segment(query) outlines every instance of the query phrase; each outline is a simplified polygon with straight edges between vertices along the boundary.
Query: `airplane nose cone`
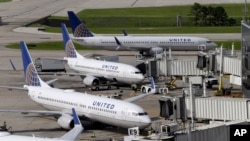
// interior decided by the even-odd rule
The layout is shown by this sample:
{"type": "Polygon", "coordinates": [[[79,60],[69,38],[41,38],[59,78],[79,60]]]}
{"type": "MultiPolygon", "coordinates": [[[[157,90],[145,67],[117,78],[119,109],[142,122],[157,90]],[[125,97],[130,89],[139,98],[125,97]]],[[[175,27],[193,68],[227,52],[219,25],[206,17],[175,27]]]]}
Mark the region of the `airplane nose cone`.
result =
{"type": "Polygon", "coordinates": [[[135,76],[134,81],[134,83],[139,83],[143,82],[144,78],[144,76],[142,75],[137,74],[139,75],[135,76]]]}
{"type": "Polygon", "coordinates": [[[151,124],[151,119],[147,116],[143,117],[141,120],[142,126],[140,128],[142,129],[150,126],[151,124]]]}
{"type": "Polygon", "coordinates": [[[214,47],[218,47],[218,45],[217,44],[213,42],[212,45],[214,47]]]}
{"type": "Polygon", "coordinates": [[[144,76],[143,75],[139,75],[138,79],[139,79],[141,83],[144,79],[144,76]]]}

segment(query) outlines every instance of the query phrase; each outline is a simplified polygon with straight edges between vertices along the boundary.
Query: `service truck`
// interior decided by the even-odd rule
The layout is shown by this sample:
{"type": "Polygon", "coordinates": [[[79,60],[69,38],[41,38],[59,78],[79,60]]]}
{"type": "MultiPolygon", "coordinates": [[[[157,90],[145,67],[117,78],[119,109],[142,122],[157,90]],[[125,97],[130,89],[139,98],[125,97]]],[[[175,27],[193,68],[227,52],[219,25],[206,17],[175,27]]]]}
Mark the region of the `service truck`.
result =
{"type": "Polygon", "coordinates": [[[66,72],[64,60],[59,59],[45,58],[39,58],[35,59],[35,66],[38,72],[62,72],[60,71],[66,72]]]}

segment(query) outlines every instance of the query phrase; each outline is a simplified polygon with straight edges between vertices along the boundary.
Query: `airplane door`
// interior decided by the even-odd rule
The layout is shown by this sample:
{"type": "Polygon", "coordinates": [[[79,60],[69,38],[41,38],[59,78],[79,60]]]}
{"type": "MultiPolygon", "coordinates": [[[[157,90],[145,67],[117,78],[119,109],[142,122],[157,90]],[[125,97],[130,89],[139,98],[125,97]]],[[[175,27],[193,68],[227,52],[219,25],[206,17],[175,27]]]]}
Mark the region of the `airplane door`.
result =
{"type": "Polygon", "coordinates": [[[198,48],[198,50],[202,51],[206,50],[206,45],[199,45],[198,48]]]}

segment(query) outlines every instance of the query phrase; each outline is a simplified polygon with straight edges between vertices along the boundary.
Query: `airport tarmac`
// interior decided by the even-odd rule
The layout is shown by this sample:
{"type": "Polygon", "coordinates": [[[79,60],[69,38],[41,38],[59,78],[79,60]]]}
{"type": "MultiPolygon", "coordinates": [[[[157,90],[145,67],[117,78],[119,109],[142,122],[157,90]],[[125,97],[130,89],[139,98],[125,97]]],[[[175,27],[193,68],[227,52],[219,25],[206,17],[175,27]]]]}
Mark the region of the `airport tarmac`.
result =
{"type": "MultiPolygon", "coordinates": [[[[7,123],[7,125],[12,127],[11,129],[14,134],[23,135],[27,135],[32,136],[33,134],[37,136],[50,137],[58,137],[67,131],[60,128],[56,121],[56,119],[52,117],[39,116],[35,114],[24,115],[17,113],[0,113],[0,126],[5,120],[7,123]]],[[[1,77],[0,85],[4,85],[21,87],[24,85],[24,81],[22,69],[21,54],[19,49],[13,49],[1,48],[0,61],[1,59],[0,79],[1,77]],[[8,59],[12,59],[18,71],[13,71],[8,59]]],[[[20,110],[44,110],[42,107],[32,101],[28,96],[26,91],[20,91],[14,90],[10,91],[5,89],[1,89],[0,98],[0,105],[1,109],[20,110]]],[[[125,88],[121,87],[119,90],[115,89],[107,91],[91,91],[88,89],[84,88],[81,80],[79,77],[57,76],[44,76],[44,75],[40,77],[46,81],[56,78],[60,79],[54,83],[54,87],[58,88],[67,89],[74,89],[81,92],[87,92],[93,94],[114,95],[112,94],[119,93],[122,89],[122,98],[126,98],[131,96],[131,91],[129,88],[125,88]]],[[[127,130],[115,127],[106,127],[101,129],[88,129],[83,131],[78,140],[108,140],[113,137],[121,139],[123,136],[127,135],[127,130]],[[92,137],[95,135],[95,138],[92,137]]],[[[155,128],[156,124],[162,123],[162,124],[170,122],[158,116],[160,112],[158,99],[164,95],[156,94],[151,96],[144,98],[136,102],[134,102],[142,107],[147,111],[153,122],[151,127],[155,128]]],[[[33,60],[38,57],[63,57],[63,51],[44,51],[30,50],[31,55],[33,58],[33,60]]],[[[136,59],[133,54],[134,52],[125,52],[127,51],[119,53],[121,54],[120,61],[133,63],[136,59]]],[[[168,93],[167,96],[176,96],[182,94],[182,88],[188,86],[179,81],[177,83],[178,89],[169,91],[169,95],[168,93]]],[[[103,51],[102,53],[106,55],[114,54],[109,51],[103,51]]],[[[93,51],[80,51],[81,54],[88,53],[93,53],[93,51]]],[[[214,90],[210,90],[206,93],[212,95],[213,91],[214,90]]],[[[176,57],[184,56],[179,52],[176,57]]],[[[190,59],[190,56],[186,57],[190,59]]],[[[192,53],[195,55],[195,52],[192,53]]]]}
{"type": "MultiPolygon", "coordinates": [[[[122,0],[75,0],[74,2],[66,0],[60,0],[60,2],[56,0],[13,0],[11,3],[0,3],[1,18],[0,35],[0,66],[0,79],[1,77],[0,85],[17,86],[22,87],[24,83],[20,50],[16,49],[8,49],[4,47],[4,45],[22,40],[29,42],[61,41],[62,39],[60,34],[47,34],[27,33],[27,31],[19,32],[13,32],[12,30],[18,27],[22,27],[41,18],[52,14],[59,15],[66,15],[66,11],[71,10],[77,12],[86,8],[137,7],[153,6],[174,5],[178,5],[183,3],[188,4],[187,1],[180,0],[174,1],[158,0],[154,1],[150,0],[130,0],[126,1],[122,0]],[[13,71],[8,59],[11,59],[15,65],[18,71],[13,71]]],[[[22,115],[18,113],[0,113],[0,125],[5,121],[7,122],[7,126],[11,126],[14,134],[33,136],[52,137],[58,137],[65,133],[66,131],[60,128],[53,117],[48,117],[38,116],[33,114],[29,115],[22,115]]],[[[44,109],[30,99],[25,91],[21,91],[1,89],[0,94],[0,105],[1,109],[5,109],[16,110],[20,109],[35,110],[42,110],[44,109]]],[[[127,135],[127,130],[121,129],[114,127],[103,128],[105,129],[84,130],[78,139],[79,140],[108,140],[113,137],[122,138],[122,136],[127,135]]],[[[147,97],[137,102],[136,103],[145,109],[153,120],[152,126],[160,122],[160,123],[169,122],[159,117],[159,104],[158,99],[163,95],[152,95],[154,96],[147,97]]],[[[80,78],[74,77],[59,76],[59,80],[54,85],[59,88],[68,88],[83,92],[87,91],[90,93],[97,94],[101,93],[107,95],[120,92],[120,90],[116,90],[97,92],[88,91],[85,87],[84,89],[80,78]]],[[[33,60],[38,57],[51,57],[60,58],[64,55],[63,51],[38,51],[30,50],[33,60]]],[[[135,64],[137,63],[133,57],[135,52],[114,52],[120,56],[121,62],[135,64]]],[[[203,35],[209,37],[213,37],[217,39],[228,36],[229,40],[238,39],[241,34],[222,35],[220,34],[216,36],[210,35],[203,35]]],[[[183,84],[182,82],[178,82],[179,89],[170,92],[168,95],[177,95],[181,94],[183,84]]],[[[238,3],[238,0],[213,0],[208,3],[238,3]]],[[[124,88],[123,91],[123,98],[129,97],[131,91],[124,88]]],[[[41,76],[45,80],[50,80],[57,77],[55,76],[41,76]]],[[[94,53],[96,51],[80,51],[81,54],[94,53]]],[[[112,52],[102,51],[102,54],[115,54],[112,52]]],[[[200,1],[200,3],[205,3],[208,1],[200,1]]],[[[35,30],[33,29],[25,28],[25,30],[35,30]]],[[[192,4],[193,0],[188,2],[192,4]]],[[[213,91],[209,91],[211,95],[213,91]]]]}

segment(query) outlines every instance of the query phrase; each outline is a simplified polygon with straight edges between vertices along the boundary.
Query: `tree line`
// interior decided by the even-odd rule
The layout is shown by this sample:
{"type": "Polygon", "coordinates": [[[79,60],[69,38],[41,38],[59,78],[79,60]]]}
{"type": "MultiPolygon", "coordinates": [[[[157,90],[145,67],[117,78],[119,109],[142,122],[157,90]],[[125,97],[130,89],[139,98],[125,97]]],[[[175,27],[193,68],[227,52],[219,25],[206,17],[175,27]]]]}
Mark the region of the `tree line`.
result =
{"type": "Polygon", "coordinates": [[[224,7],[220,6],[215,7],[209,6],[203,6],[198,3],[193,3],[195,4],[191,7],[190,14],[193,18],[193,23],[197,26],[232,26],[236,25],[236,20],[232,18],[229,18],[226,11],[225,11],[224,7]]]}

